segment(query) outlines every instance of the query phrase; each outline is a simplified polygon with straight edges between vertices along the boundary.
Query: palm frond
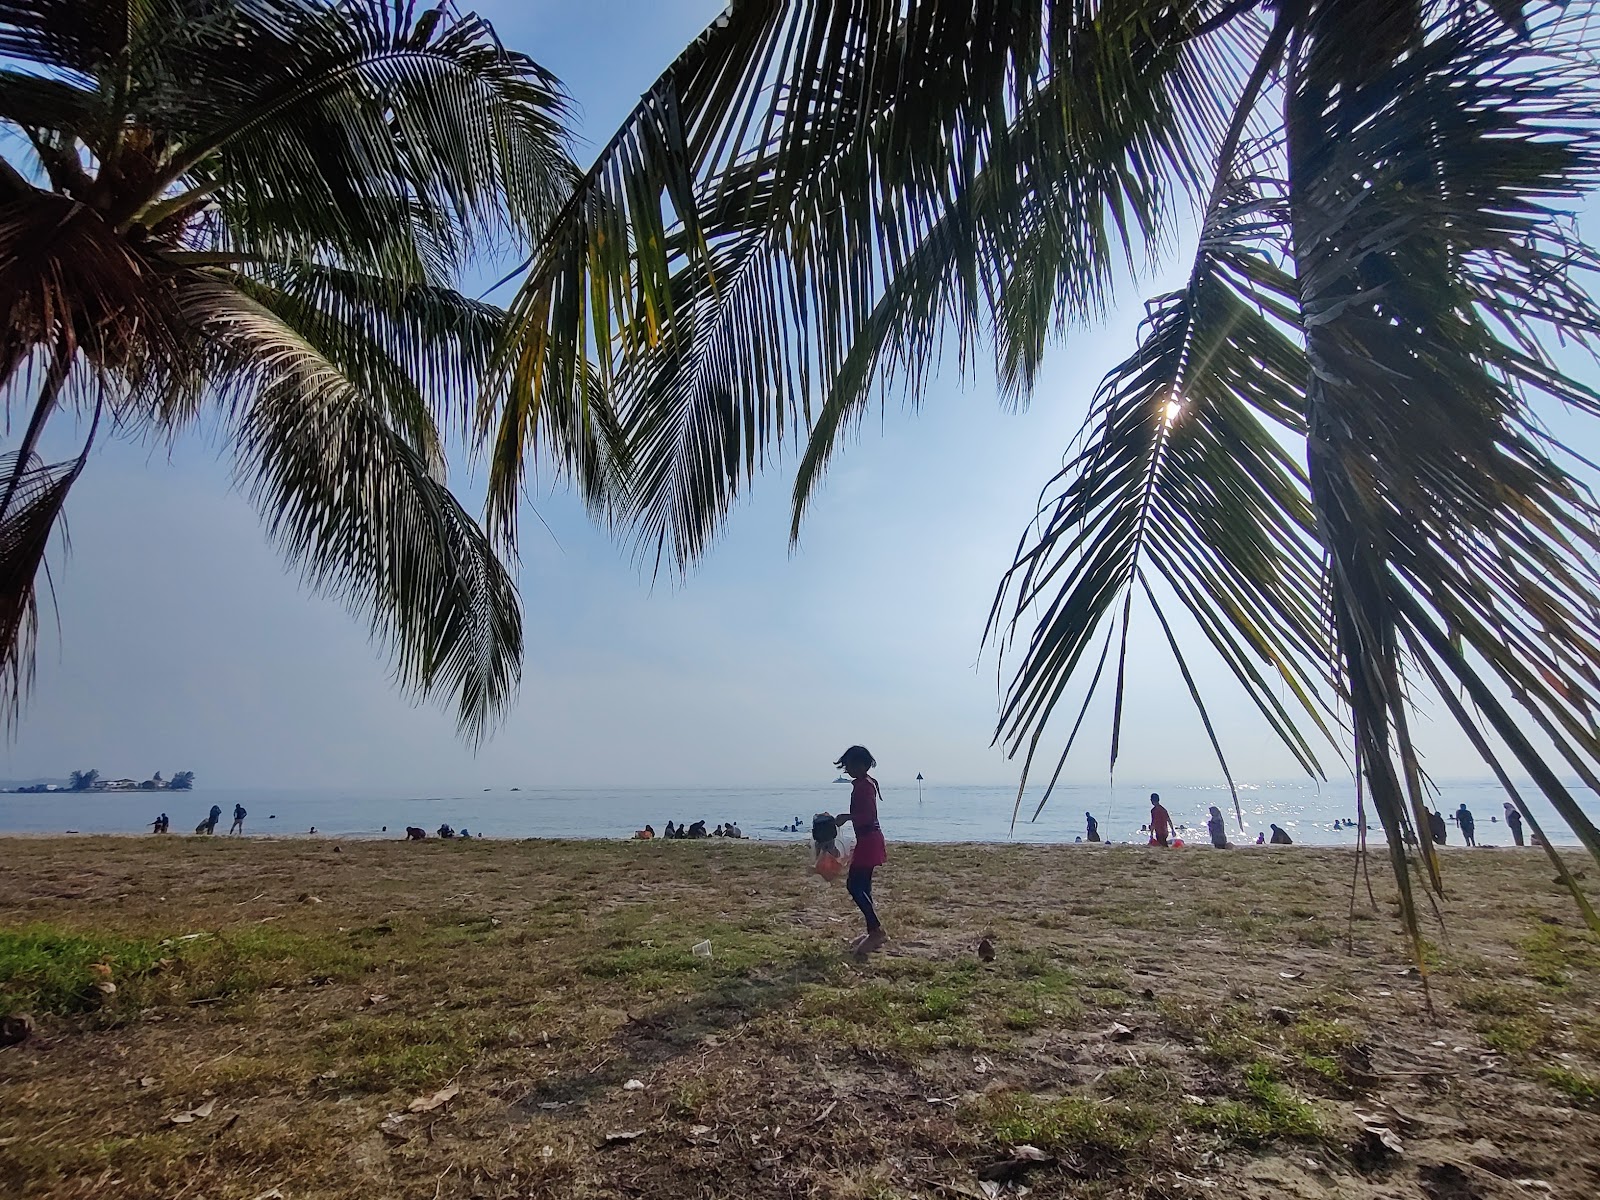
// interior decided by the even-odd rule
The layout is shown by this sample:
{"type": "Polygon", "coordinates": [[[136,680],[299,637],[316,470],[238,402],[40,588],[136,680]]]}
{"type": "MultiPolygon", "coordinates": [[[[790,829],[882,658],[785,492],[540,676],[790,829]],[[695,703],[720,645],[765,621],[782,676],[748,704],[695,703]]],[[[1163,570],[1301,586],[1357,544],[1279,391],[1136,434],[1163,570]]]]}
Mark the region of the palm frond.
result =
{"type": "Polygon", "coordinates": [[[503,48],[486,22],[476,16],[446,17],[440,9],[419,10],[413,0],[350,0],[334,8],[292,0],[254,0],[234,7],[238,52],[228,53],[209,40],[193,58],[198,74],[162,105],[164,123],[187,134],[160,169],[159,179],[172,183],[192,174],[212,186],[225,226],[242,244],[266,253],[337,254],[349,267],[395,270],[396,229],[410,230],[452,263],[496,232],[532,237],[550,221],[576,175],[566,150],[566,99],[554,77],[525,56],[503,48]]]}
{"type": "MultiPolygon", "coordinates": [[[[1061,489],[1042,523],[1028,531],[994,601],[989,632],[1005,648],[1034,613],[1038,615],[1007,692],[998,734],[1013,755],[1026,746],[1023,787],[1044,728],[1104,630],[1105,646],[1082,706],[1087,707],[1101,681],[1113,634],[1118,644],[1111,759],[1114,770],[1119,747],[1126,649],[1137,591],[1151,604],[1227,773],[1220,742],[1152,585],[1157,581],[1186,609],[1251,701],[1307,771],[1321,773],[1314,750],[1300,731],[1301,718],[1328,735],[1326,647],[1320,604],[1320,553],[1304,474],[1284,447],[1303,434],[1305,360],[1297,339],[1294,280],[1281,269],[1281,249],[1272,244],[1284,207],[1275,180],[1237,176],[1221,190],[1201,236],[1195,264],[1185,288],[1152,302],[1137,351],[1106,378],[1091,409],[1080,448],[1055,478],[1061,489]],[[1278,697],[1287,688],[1294,711],[1278,697]]],[[[1074,740],[1069,736],[1051,781],[1052,788],[1074,740]]]]}
{"type": "MultiPolygon", "coordinates": [[[[1551,334],[1593,347],[1600,332],[1600,311],[1590,298],[1596,256],[1568,234],[1556,204],[1600,183],[1600,92],[1590,71],[1551,34],[1530,45],[1498,14],[1453,12],[1420,30],[1395,62],[1352,66],[1347,46],[1353,31],[1334,7],[1310,24],[1291,79],[1287,107],[1295,249],[1309,361],[1307,396],[1310,477],[1321,540],[1330,554],[1329,583],[1339,655],[1372,798],[1385,827],[1397,876],[1406,888],[1405,831],[1426,814],[1408,725],[1408,659],[1468,690],[1485,719],[1598,858],[1600,838],[1459,645],[1503,683],[1568,764],[1592,780],[1600,755],[1589,704],[1600,638],[1593,559],[1600,510],[1537,423],[1536,404],[1554,400],[1595,416],[1600,396],[1559,370],[1542,347],[1551,334]]],[[[1429,851],[1424,861],[1437,888],[1437,862],[1429,851]]]]}
{"type": "Polygon", "coordinates": [[[336,365],[264,307],[214,281],[191,276],[183,286],[184,303],[216,358],[214,378],[222,380],[236,417],[240,477],[286,557],[301,567],[309,584],[371,616],[373,632],[392,647],[397,678],[424,697],[443,692],[454,697],[458,723],[469,739],[480,740],[506,705],[520,678],[522,623],[515,583],[486,537],[441,480],[442,462],[421,452],[336,365]]]}
{"type": "MultiPolygon", "coordinates": [[[[1203,57],[1189,42],[1224,5],[1200,1],[1153,7],[1133,0],[950,4],[924,0],[909,5],[761,3],[736,5],[661,77],[579,186],[539,250],[513,309],[518,326],[508,409],[486,415],[489,426],[526,426],[540,405],[580,395],[597,374],[638,443],[638,474],[629,498],[643,546],[682,569],[705,549],[746,478],[812,415],[814,386],[827,387],[849,364],[920,363],[953,309],[964,351],[976,346],[971,295],[1018,336],[1002,350],[1008,376],[1020,391],[1031,377],[1037,329],[1095,308],[1117,251],[1127,254],[1162,231],[1166,176],[1188,177],[1220,133],[1228,76],[1198,70],[1203,57]],[[1044,202],[1072,197],[1064,176],[1088,178],[1083,195],[1127,210],[1120,241],[1095,220],[1044,202]],[[1021,260],[1053,240],[1063,259],[1040,276],[1021,260]],[[938,294],[883,301],[919,273],[938,294]],[[869,354],[862,341],[899,334],[907,345],[869,354]],[[986,172],[996,202],[973,207],[974,186],[986,172]],[[1018,223],[1011,199],[1031,198],[1033,225],[1018,223]],[[940,320],[890,319],[897,302],[940,320]],[[993,227],[963,227],[978,216],[993,227]]],[[[513,524],[519,465],[510,456],[493,482],[491,518],[500,529],[513,524]]]]}

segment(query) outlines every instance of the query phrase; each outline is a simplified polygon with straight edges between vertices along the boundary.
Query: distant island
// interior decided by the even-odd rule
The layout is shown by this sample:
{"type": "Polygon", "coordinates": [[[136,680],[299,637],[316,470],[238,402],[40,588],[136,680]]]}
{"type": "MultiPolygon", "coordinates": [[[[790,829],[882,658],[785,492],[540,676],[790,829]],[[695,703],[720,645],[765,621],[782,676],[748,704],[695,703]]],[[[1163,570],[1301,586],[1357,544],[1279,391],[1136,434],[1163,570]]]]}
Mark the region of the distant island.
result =
{"type": "Polygon", "coordinates": [[[140,782],[131,778],[103,779],[97,769],[74,770],[65,786],[49,783],[38,783],[7,790],[13,794],[31,794],[61,792],[117,792],[188,791],[193,789],[195,775],[194,771],[179,771],[169,779],[164,779],[161,772],[156,772],[152,778],[140,782]]]}

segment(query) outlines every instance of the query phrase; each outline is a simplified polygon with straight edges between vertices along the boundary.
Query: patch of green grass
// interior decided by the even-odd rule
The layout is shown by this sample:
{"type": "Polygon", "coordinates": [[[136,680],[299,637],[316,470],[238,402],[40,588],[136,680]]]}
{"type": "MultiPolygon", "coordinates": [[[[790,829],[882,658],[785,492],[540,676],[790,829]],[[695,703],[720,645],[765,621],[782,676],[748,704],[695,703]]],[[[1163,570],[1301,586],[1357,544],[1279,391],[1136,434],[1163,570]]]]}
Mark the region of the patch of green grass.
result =
{"type": "Polygon", "coordinates": [[[1023,1092],[1006,1092],[985,1096],[962,1111],[967,1120],[981,1127],[988,1135],[1005,1146],[1029,1144],[1052,1153],[1125,1155],[1147,1144],[1160,1123],[1146,1107],[1081,1096],[1049,1099],[1023,1092]]]}
{"type": "Polygon", "coordinates": [[[1543,1045],[1547,1039],[1549,1031],[1549,1020],[1541,1016],[1519,1018],[1513,1017],[1497,1018],[1480,1022],[1478,1028],[1488,1046],[1501,1053],[1516,1056],[1525,1055],[1543,1045]]]}
{"type": "Polygon", "coordinates": [[[475,1008],[415,1017],[400,1013],[361,1015],[332,1024],[320,1037],[320,1060],[326,1068],[337,1072],[342,1084],[374,1091],[425,1086],[444,1082],[486,1050],[504,1045],[508,1027],[475,1008]]]}
{"type": "Polygon", "coordinates": [[[1030,1007],[1013,1007],[1003,1012],[1001,1020],[1005,1028],[1018,1032],[1028,1032],[1038,1027],[1044,1018],[1040,1010],[1030,1007]]]}
{"type": "Polygon", "coordinates": [[[1526,990],[1502,985],[1489,985],[1475,988],[1463,994],[1456,1002],[1456,1006],[1468,1012],[1492,1016],[1513,1016],[1527,1011],[1532,1002],[1530,995],[1526,990]]]}
{"type": "Polygon", "coordinates": [[[1574,969],[1591,973],[1600,970],[1600,945],[1593,936],[1585,932],[1574,933],[1559,925],[1541,925],[1523,940],[1520,947],[1526,964],[1524,973],[1530,978],[1554,990],[1563,990],[1570,986],[1574,969]]]}
{"type": "Polygon", "coordinates": [[[966,1004],[952,989],[940,987],[929,987],[923,991],[920,1001],[921,1019],[929,1021],[945,1021],[966,1011],[966,1004]]]}
{"type": "Polygon", "coordinates": [[[1211,1131],[1228,1143],[1253,1147],[1278,1139],[1311,1138],[1321,1135],[1321,1123],[1314,1108],[1277,1079],[1271,1065],[1255,1060],[1243,1072],[1244,1099],[1226,1101],[1185,1110],[1185,1120],[1192,1125],[1211,1131]]]}
{"type": "Polygon", "coordinates": [[[1544,1082],[1581,1104],[1590,1107],[1600,1107],[1600,1078],[1582,1074],[1563,1067],[1547,1067],[1540,1070],[1539,1075],[1544,1082]]]}
{"type": "Polygon", "coordinates": [[[7,1014],[24,1011],[61,1015],[93,1011],[115,1000],[97,989],[96,983],[108,979],[119,988],[158,969],[167,952],[156,939],[138,939],[106,934],[76,934],[50,925],[36,924],[17,931],[0,931],[0,1010],[7,1014]],[[110,969],[109,977],[92,969],[98,963],[110,969]]]}

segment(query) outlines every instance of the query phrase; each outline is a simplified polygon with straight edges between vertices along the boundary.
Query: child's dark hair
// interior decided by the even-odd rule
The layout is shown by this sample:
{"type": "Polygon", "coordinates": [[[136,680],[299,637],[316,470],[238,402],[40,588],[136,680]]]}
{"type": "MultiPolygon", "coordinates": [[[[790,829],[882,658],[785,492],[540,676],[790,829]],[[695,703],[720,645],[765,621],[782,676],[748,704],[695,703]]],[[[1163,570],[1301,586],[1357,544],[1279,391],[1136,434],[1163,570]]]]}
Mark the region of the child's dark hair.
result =
{"type": "Polygon", "coordinates": [[[842,769],[847,768],[853,764],[859,764],[870,770],[876,766],[876,762],[870,752],[862,745],[852,745],[835,761],[834,765],[842,769]]]}

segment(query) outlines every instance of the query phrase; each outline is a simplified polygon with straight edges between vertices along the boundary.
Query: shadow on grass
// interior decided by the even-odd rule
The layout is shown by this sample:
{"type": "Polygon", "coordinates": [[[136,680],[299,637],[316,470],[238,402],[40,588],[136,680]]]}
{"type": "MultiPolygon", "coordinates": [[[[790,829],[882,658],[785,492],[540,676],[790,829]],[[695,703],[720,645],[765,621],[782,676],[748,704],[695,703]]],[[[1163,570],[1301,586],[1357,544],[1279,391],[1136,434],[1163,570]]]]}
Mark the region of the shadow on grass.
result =
{"type": "Polygon", "coordinates": [[[709,1037],[732,1030],[757,1017],[795,1003],[807,986],[825,982],[839,963],[838,954],[820,950],[782,967],[742,976],[725,977],[692,996],[633,1014],[612,1038],[614,1054],[599,1067],[582,1076],[552,1077],[541,1082],[518,1102],[520,1107],[536,1109],[553,1104],[577,1105],[650,1067],[656,1067],[701,1048],[709,1037]]]}

